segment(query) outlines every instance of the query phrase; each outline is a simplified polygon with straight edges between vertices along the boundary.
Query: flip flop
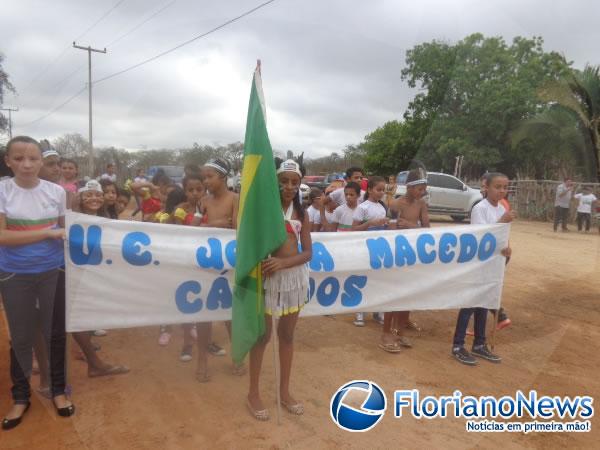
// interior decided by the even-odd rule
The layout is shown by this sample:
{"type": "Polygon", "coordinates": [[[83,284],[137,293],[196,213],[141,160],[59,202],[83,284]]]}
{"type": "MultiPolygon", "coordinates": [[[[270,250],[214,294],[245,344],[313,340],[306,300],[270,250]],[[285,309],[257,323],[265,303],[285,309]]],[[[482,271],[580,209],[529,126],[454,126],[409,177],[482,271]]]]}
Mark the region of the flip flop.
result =
{"type": "Polygon", "coordinates": [[[232,374],[238,376],[242,376],[246,374],[247,372],[246,364],[242,363],[238,365],[234,363],[232,369],[232,374]]]}
{"type": "Polygon", "coordinates": [[[104,370],[99,370],[96,372],[89,373],[91,372],[88,369],[88,377],[92,378],[105,376],[125,374],[131,370],[125,366],[115,365],[108,368],[104,370]]]}
{"type": "Polygon", "coordinates": [[[397,342],[400,346],[408,348],[412,348],[413,346],[412,344],[406,337],[402,336],[398,336],[398,338],[397,342]]]}
{"type": "Polygon", "coordinates": [[[406,328],[411,329],[415,331],[420,332],[422,331],[422,327],[418,325],[415,321],[411,321],[409,320],[406,325],[406,328]]]}
{"type": "Polygon", "coordinates": [[[398,353],[402,351],[401,349],[396,342],[392,343],[380,343],[378,344],[379,348],[387,352],[392,353],[398,353]]]}
{"type": "Polygon", "coordinates": [[[207,370],[203,373],[198,372],[197,371],[195,376],[197,381],[201,383],[206,383],[210,381],[211,381],[211,377],[207,370]]]}
{"type": "Polygon", "coordinates": [[[267,409],[259,410],[255,410],[251,405],[249,400],[247,400],[246,405],[249,411],[254,418],[260,421],[268,421],[269,419],[269,412],[267,409]]]}
{"type": "Polygon", "coordinates": [[[302,403],[290,404],[282,400],[280,401],[281,405],[290,413],[296,415],[302,415],[304,412],[303,404],[302,403]]]}

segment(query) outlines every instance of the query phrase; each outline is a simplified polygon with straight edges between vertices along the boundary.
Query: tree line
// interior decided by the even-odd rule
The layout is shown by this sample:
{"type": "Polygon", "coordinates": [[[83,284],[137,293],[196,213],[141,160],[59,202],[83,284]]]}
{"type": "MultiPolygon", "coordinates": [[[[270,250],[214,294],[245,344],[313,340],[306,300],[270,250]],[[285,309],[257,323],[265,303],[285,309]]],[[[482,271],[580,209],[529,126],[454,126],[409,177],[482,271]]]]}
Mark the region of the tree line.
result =
{"type": "MultiPolygon", "coordinates": [[[[600,67],[589,65],[580,71],[560,53],[544,50],[542,37],[516,37],[508,44],[502,37],[486,37],[479,32],[454,43],[435,40],[419,44],[406,52],[406,66],[399,75],[399,82],[405,82],[417,92],[401,118],[393,118],[365,136],[364,140],[320,158],[304,158],[310,174],[322,174],[340,171],[351,165],[364,165],[368,173],[387,175],[406,169],[413,159],[421,160],[429,170],[452,172],[457,157],[463,157],[463,176],[474,180],[486,171],[503,171],[513,178],[556,179],[569,175],[588,181],[600,181],[600,67]]],[[[121,171],[153,165],[202,164],[212,157],[219,156],[229,158],[235,171],[240,170],[243,154],[243,143],[237,142],[222,146],[194,144],[189,148],[128,151],[112,147],[97,149],[95,153],[95,167],[102,168],[109,162],[115,163],[121,171]]],[[[80,134],[67,134],[56,139],[52,144],[60,153],[79,161],[85,169],[88,143],[80,134]]],[[[2,67],[0,54],[0,105],[4,93],[14,89],[2,67]]],[[[7,128],[5,119],[0,113],[0,130],[7,128]]]]}

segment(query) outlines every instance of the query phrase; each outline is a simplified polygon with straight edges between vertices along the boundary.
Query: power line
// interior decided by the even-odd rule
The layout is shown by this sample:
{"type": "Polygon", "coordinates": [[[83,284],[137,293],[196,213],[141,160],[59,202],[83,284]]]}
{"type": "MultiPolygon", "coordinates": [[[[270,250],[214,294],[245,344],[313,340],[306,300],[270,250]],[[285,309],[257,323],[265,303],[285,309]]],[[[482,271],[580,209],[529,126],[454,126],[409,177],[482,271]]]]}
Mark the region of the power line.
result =
{"type": "Polygon", "coordinates": [[[124,38],[132,33],[148,22],[155,17],[174,4],[178,0],[172,0],[172,1],[158,10],[150,16],[139,23],[132,28],[124,34],[110,42],[104,47],[108,48],[120,41],[124,38]]]}
{"type": "Polygon", "coordinates": [[[119,71],[94,81],[93,84],[97,84],[125,73],[155,60],[189,44],[197,40],[207,36],[243,18],[268,5],[276,1],[277,0],[269,0],[249,10],[234,18],[229,20],[206,32],[192,38],[174,47],[145,60],[119,71]]]}
{"type": "MultiPolygon", "coordinates": [[[[229,25],[276,1],[277,0],[269,0],[235,17],[210,30],[161,53],[127,68],[102,78],[93,82],[92,84],[97,84],[132,70],[145,64],[155,60],[163,56],[187,45],[193,42],[217,31],[229,25]]],[[[85,85],[83,88],[70,97],[65,101],[45,114],[34,120],[21,125],[23,127],[31,126],[45,119],[68,104],[84,92],[87,88],[85,85]]],[[[121,0],[120,4],[125,0],[121,0]]]]}
{"type": "Polygon", "coordinates": [[[40,117],[34,120],[21,125],[21,127],[27,127],[35,124],[43,120],[51,115],[68,104],[84,92],[85,92],[88,86],[83,86],[80,90],[70,97],[65,101],[48,112],[40,117]]]}
{"type": "MultiPolygon", "coordinates": [[[[26,90],[42,76],[46,74],[48,70],[58,62],[66,53],[72,47],[69,45],[53,60],[47,65],[27,84],[23,90],[26,90]]],[[[79,40],[84,36],[96,26],[103,20],[113,11],[119,6],[126,0],[120,0],[107,11],[97,20],[90,26],[79,36],[74,40],[79,40]]]]}

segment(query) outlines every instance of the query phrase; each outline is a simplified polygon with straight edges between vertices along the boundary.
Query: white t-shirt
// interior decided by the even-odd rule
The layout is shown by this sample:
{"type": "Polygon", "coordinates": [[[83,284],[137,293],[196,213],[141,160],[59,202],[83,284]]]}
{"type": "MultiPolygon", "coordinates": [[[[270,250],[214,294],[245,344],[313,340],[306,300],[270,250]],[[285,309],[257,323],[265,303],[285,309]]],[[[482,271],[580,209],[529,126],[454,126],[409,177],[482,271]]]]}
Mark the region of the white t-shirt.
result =
{"type": "Polygon", "coordinates": [[[356,209],[351,209],[347,204],[343,204],[335,209],[333,213],[333,223],[338,223],[338,231],[342,232],[351,230],[353,222],[353,216],[356,209]]]}
{"type": "MultiPolygon", "coordinates": [[[[367,200],[358,205],[353,214],[353,220],[360,221],[358,222],[363,223],[373,219],[378,219],[386,217],[386,209],[379,202],[375,202],[367,200]]],[[[386,228],[383,226],[378,226],[374,227],[369,227],[368,230],[381,230],[386,228]]]]}
{"type": "Polygon", "coordinates": [[[312,206],[311,204],[307,209],[306,211],[308,215],[309,219],[310,224],[321,224],[321,222],[320,211],[312,206]]]}
{"type": "MultiPolygon", "coordinates": [[[[332,200],[339,206],[340,206],[346,203],[345,196],[344,187],[342,187],[335,190],[329,194],[330,199],[332,200]]],[[[365,191],[361,191],[358,201],[359,204],[363,202],[364,200],[365,191]]]]}
{"type": "Polygon", "coordinates": [[[111,174],[105,173],[101,175],[100,180],[109,180],[115,183],[116,183],[117,179],[117,175],[115,174],[109,175],[111,174]]]}
{"type": "Polygon", "coordinates": [[[555,200],[555,205],[564,208],[570,208],[570,203],[572,196],[572,190],[569,190],[564,183],[558,186],[557,188],[555,200]],[[564,195],[560,195],[564,193],[564,195]]]}
{"type": "Polygon", "coordinates": [[[579,200],[579,203],[577,208],[577,212],[582,213],[592,213],[592,203],[598,199],[594,194],[589,194],[585,195],[582,193],[578,193],[573,197],[579,200]]]}
{"type": "Polygon", "coordinates": [[[505,208],[499,202],[497,206],[493,206],[486,198],[473,207],[471,215],[471,224],[493,224],[497,223],[500,219],[506,212],[505,208]]]}
{"type": "MultiPolygon", "coordinates": [[[[66,192],[60,185],[41,180],[36,187],[28,189],[18,186],[12,178],[0,182],[0,213],[5,216],[6,230],[21,231],[55,229],[59,227],[59,218],[65,216],[66,206],[66,192]]],[[[59,268],[64,265],[63,239],[46,239],[35,243],[16,246],[0,246],[0,271],[13,273],[40,273],[59,268]]]]}
{"type": "Polygon", "coordinates": [[[330,224],[333,223],[334,217],[334,213],[326,210],[325,209],[324,213],[326,221],[330,224]]]}
{"type": "Polygon", "coordinates": [[[139,176],[134,178],[134,183],[139,183],[147,181],[147,178],[144,176],[139,176]]]}

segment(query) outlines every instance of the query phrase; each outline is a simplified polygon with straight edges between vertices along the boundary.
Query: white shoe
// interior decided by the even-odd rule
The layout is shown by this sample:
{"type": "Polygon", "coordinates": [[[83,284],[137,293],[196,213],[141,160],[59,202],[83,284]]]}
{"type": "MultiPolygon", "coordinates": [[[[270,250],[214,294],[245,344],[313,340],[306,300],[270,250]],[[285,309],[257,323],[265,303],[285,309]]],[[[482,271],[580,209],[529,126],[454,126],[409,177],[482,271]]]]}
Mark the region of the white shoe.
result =
{"type": "Polygon", "coordinates": [[[354,325],[358,327],[364,327],[365,325],[364,317],[364,313],[356,313],[356,316],[354,321],[353,322],[354,325]]]}
{"type": "Polygon", "coordinates": [[[107,335],[107,331],[102,329],[98,329],[100,330],[95,330],[93,333],[94,336],[99,337],[103,337],[107,335]]]}

